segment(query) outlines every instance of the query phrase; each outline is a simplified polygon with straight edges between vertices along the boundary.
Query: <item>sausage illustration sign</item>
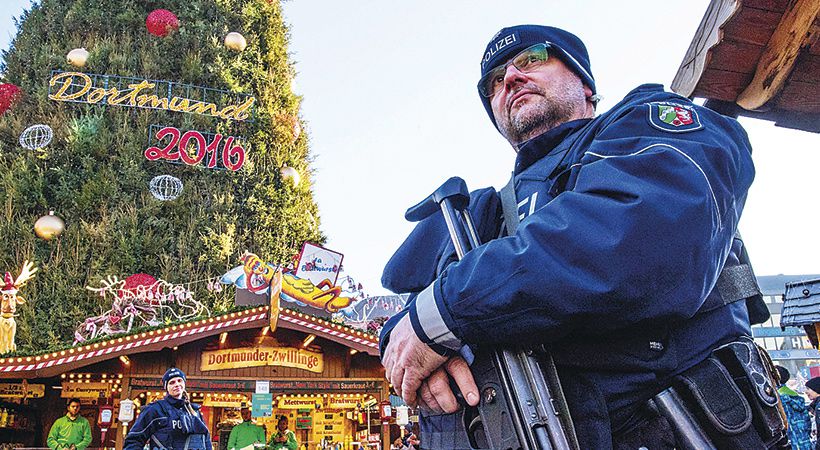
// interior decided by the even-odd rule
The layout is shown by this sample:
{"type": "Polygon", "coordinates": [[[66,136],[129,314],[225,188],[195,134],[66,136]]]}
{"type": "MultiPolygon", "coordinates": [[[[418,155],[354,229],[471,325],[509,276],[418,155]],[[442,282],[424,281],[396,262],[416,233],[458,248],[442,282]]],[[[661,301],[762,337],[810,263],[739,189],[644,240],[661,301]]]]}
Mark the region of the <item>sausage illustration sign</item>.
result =
{"type": "Polygon", "coordinates": [[[200,367],[201,371],[206,371],[265,366],[275,366],[296,368],[318,373],[323,372],[323,354],[298,348],[259,346],[255,347],[228,349],[203,352],[200,367]]]}
{"type": "Polygon", "coordinates": [[[278,296],[271,294],[271,311],[278,311],[279,306],[278,299],[288,302],[287,307],[322,317],[327,317],[351,305],[354,301],[353,297],[344,296],[343,287],[334,285],[341,267],[342,254],[306,242],[297,265],[300,270],[281,274],[280,266],[266,262],[256,255],[249,253],[242,256],[243,265],[231,269],[220,278],[220,282],[227,285],[235,285],[238,290],[247,290],[257,294],[267,293],[271,286],[275,286],[274,294],[278,291],[278,296]],[[315,282],[309,276],[322,279],[315,282]]]}

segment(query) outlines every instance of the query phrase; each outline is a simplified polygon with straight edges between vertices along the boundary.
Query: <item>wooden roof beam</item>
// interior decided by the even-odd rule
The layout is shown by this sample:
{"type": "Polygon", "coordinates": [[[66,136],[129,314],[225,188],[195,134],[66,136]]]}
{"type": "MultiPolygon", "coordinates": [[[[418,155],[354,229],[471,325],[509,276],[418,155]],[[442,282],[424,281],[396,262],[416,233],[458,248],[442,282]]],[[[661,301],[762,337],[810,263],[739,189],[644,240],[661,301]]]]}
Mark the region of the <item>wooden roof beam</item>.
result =
{"type": "Polygon", "coordinates": [[[812,44],[816,37],[812,25],[820,12],[820,0],[793,0],[789,5],[762,54],[753,79],[736,100],[737,104],[747,110],[755,110],[763,106],[775,96],[784,86],[799,54],[801,49],[812,44]]]}
{"type": "Polygon", "coordinates": [[[675,92],[686,97],[692,97],[698,84],[707,67],[707,59],[710,49],[719,43],[722,38],[722,28],[741,8],[741,0],[711,0],[706,12],[697,30],[671,85],[671,89],[675,92]]]}

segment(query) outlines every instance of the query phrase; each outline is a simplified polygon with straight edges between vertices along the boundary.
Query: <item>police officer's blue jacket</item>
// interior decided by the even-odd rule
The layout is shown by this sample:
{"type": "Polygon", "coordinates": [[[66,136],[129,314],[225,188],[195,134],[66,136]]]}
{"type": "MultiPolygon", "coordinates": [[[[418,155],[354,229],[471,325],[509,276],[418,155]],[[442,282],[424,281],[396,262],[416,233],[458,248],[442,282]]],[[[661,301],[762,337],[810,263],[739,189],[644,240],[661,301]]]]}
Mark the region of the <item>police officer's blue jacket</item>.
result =
{"type": "Polygon", "coordinates": [[[183,400],[166,395],[163,399],[158,400],[144,407],[125,438],[123,450],[142,450],[147,442],[151,450],[213,450],[209,431],[203,420],[200,410],[200,405],[190,404],[194,411],[193,415],[188,411],[183,400]]]}
{"type": "MultiPolygon", "coordinates": [[[[630,424],[637,405],[669,385],[670,379],[705,358],[716,347],[750,331],[746,302],[722,298],[714,287],[724,265],[735,265],[743,243],[734,236],[754,172],[748,136],[737,122],[654,85],[641,85],[609,111],[595,118],[568,122],[520,145],[514,169],[515,192],[521,221],[514,235],[493,239],[454,262],[448,238],[439,218],[422,221],[388,264],[382,279],[386,287],[397,292],[416,292],[406,309],[386,323],[381,338],[383,349],[396,322],[407,313],[418,336],[434,348],[456,351],[463,347],[550,342],[582,448],[610,448],[612,435],[630,424]]],[[[478,201],[487,191],[473,194],[471,208],[478,214],[482,236],[498,234],[500,209],[498,199],[478,201]]]]}

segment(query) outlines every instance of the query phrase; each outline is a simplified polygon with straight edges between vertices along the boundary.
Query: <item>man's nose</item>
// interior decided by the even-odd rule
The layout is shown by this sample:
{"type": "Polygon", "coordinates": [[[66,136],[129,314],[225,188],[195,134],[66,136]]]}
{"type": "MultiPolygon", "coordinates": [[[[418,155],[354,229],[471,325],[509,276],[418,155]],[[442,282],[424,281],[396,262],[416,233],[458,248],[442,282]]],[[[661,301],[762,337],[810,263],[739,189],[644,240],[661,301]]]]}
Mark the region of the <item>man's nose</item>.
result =
{"type": "Polygon", "coordinates": [[[527,81],[527,76],[511,63],[506,68],[504,79],[504,86],[506,90],[510,90],[514,85],[527,81]]]}

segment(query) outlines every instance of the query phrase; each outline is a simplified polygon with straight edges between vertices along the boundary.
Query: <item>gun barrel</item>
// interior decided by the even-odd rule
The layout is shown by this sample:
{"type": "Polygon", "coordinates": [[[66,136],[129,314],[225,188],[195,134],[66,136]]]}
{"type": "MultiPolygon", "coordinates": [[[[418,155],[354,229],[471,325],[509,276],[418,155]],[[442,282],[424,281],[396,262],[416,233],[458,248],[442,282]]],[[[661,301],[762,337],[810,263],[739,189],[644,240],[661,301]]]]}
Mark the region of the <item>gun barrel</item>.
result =
{"type": "Polygon", "coordinates": [[[674,388],[670,387],[655,396],[652,400],[657,407],[659,411],[667,420],[674,429],[679,440],[684,450],[710,450],[716,448],[709,438],[684,405],[681,399],[674,388]]]}

